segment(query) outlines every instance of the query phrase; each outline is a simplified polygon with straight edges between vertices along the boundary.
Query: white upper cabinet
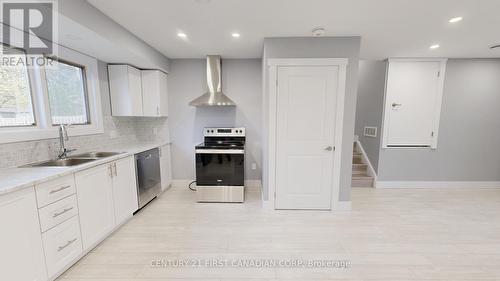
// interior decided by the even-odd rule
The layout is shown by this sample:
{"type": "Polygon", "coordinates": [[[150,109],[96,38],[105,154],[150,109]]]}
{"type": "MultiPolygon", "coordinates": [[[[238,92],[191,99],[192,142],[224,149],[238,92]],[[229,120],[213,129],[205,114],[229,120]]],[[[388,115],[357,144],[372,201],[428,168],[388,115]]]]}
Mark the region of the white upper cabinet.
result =
{"type": "Polygon", "coordinates": [[[108,65],[109,80],[112,114],[114,116],[143,116],[143,102],[142,93],[141,70],[128,65],[108,65]]]}
{"type": "Polygon", "coordinates": [[[142,83],[143,105],[143,112],[144,116],[156,117],[168,115],[167,83],[167,75],[161,71],[157,70],[141,70],[142,83]]]}
{"type": "Polygon", "coordinates": [[[167,74],[158,70],[140,70],[128,65],[108,65],[110,90],[112,113],[113,116],[135,116],[160,117],[168,115],[167,84],[167,74]]]}
{"type": "Polygon", "coordinates": [[[20,191],[0,196],[0,224],[3,228],[0,232],[0,262],[1,266],[0,275],[0,280],[36,280],[40,281],[48,279],[47,278],[43,249],[35,193],[32,187],[20,191]]]}
{"type": "Polygon", "coordinates": [[[383,136],[383,148],[389,148],[412,147],[437,148],[437,141],[445,72],[446,60],[440,59],[390,59],[388,65],[384,115],[383,136]]]}

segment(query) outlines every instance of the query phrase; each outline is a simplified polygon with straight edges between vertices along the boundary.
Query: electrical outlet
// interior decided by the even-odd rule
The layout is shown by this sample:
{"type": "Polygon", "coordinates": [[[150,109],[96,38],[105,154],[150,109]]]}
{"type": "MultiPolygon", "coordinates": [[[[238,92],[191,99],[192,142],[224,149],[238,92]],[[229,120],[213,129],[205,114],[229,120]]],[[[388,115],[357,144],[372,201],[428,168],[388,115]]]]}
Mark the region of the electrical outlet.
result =
{"type": "Polygon", "coordinates": [[[251,169],[254,170],[258,169],[257,168],[257,167],[256,163],[252,163],[251,165],[251,169]]]}

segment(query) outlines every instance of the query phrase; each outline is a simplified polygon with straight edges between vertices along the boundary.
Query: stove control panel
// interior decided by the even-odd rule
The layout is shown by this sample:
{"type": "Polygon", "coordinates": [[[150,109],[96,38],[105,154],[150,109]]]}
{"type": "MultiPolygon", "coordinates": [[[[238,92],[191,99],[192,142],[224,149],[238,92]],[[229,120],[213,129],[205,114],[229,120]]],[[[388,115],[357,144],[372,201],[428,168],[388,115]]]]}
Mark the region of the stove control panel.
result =
{"type": "Polygon", "coordinates": [[[204,131],[204,136],[215,137],[227,136],[232,137],[238,136],[239,137],[244,137],[245,135],[245,128],[205,128],[204,131]]]}

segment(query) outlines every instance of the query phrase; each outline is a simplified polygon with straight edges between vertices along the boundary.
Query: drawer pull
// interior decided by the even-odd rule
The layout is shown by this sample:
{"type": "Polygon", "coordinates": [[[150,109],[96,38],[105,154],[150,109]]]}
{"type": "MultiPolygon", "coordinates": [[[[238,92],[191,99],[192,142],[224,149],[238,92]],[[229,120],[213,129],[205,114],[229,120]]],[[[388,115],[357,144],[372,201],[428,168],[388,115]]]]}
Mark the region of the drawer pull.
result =
{"type": "Polygon", "coordinates": [[[65,245],[61,246],[58,247],[58,252],[62,251],[64,249],[73,243],[77,241],[77,238],[74,238],[74,239],[67,241],[67,243],[65,245]]]}
{"type": "Polygon", "coordinates": [[[62,191],[71,187],[71,185],[67,185],[65,186],[64,186],[60,188],[50,191],[49,194],[52,194],[62,191]]]}
{"type": "Polygon", "coordinates": [[[72,207],[68,208],[66,208],[62,211],[58,213],[54,213],[52,217],[55,218],[67,212],[72,210],[74,208],[72,207]]]}

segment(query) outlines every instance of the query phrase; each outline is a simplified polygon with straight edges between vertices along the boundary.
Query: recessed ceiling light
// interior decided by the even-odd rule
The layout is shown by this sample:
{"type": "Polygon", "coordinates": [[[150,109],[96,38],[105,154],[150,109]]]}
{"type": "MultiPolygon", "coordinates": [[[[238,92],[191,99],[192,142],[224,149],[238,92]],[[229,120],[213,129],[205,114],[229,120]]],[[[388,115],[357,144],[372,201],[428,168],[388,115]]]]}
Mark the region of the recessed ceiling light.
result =
{"type": "Polygon", "coordinates": [[[179,32],[178,31],[177,36],[181,38],[186,38],[187,36],[187,34],[182,32],[179,32]]]}
{"type": "Polygon", "coordinates": [[[436,49],[440,48],[440,45],[438,44],[433,44],[435,45],[431,45],[430,48],[431,49],[436,49]]]}
{"type": "Polygon", "coordinates": [[[449,23],[455,23],[459,22],[463,20],[463,17],[453,17],[455,18],[451,18],[449,21],[449,23]]]}
{"type": "Polygon", "coordinates": [[[240,33],[233,33],[231,34],[233,38],[239,38],[241,36],[240,33]]]}

